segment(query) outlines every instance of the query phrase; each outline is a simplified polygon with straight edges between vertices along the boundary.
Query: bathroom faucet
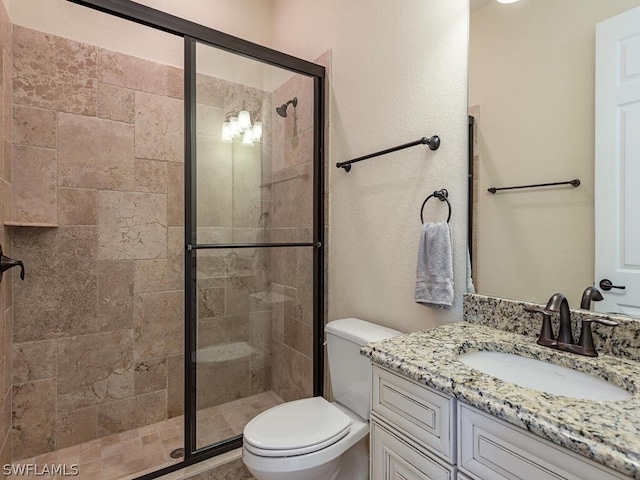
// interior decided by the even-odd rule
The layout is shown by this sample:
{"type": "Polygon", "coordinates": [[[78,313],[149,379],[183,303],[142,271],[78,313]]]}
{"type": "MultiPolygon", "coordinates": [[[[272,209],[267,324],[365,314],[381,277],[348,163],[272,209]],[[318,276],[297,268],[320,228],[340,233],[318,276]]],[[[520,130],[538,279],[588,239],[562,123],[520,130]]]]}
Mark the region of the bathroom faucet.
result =
{"type": "Polygon", "coordinates": [[[600,291],[594,286],[588,286],[584,291],[582,296],[580,308],[582,309],[589,310],[591,309],[591,302],[603,301],[603,297],[600,291]]]}
{"type": "MultiPolygon", "coordinates": [[[[571,329],[571,315],[566,297],[560,293],[555,293],[549,300],[545,308],[524,306],[524,311],[539,313],[543,316],[543,322],[540,334],[537,341],[538,344],[563,351],[594,357],[598,355],[594,345],[591,329],[591,323],[598,323],[610,326],[617,326],[618,323],[605,319],[582,319],[582,323],[579,341],[575,344],[571,329]],[[551,326],[551,312],[558,312],[560,323],[558,337],[554,338],[553,330],[551,326]]],[[[598,301],[602,299],[600,292],[594,287],[589,287],[584,292],[581,304],[581,308],[589,307],[591,301],[598,301]]]]}
{"type": "Polygon", "coordinates": [[[571,320],[568,302],[565,296],[560,293],[554,293],[547,303],[545,310],[553,312],[559,312],[560,323],[557,341],[566,344],[573,344],[574,342],[571,329],[571,320]]]}

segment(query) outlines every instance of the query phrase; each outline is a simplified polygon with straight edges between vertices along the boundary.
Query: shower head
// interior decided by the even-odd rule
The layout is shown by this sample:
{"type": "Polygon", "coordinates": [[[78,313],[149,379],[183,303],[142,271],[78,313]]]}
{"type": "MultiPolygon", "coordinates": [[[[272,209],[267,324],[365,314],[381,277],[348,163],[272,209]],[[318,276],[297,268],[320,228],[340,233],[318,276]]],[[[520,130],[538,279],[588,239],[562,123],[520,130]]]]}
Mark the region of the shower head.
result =
{"type": "Polygon", "coordinates": [[[292,104],[294,108],[297,106],[298,100],[297,102],[297,97],[295,97],[284,104],[283,104],[279,107],[276,108],[276,112],[282,117],[287,117],[287,108],[289,104],[292,104]]]}

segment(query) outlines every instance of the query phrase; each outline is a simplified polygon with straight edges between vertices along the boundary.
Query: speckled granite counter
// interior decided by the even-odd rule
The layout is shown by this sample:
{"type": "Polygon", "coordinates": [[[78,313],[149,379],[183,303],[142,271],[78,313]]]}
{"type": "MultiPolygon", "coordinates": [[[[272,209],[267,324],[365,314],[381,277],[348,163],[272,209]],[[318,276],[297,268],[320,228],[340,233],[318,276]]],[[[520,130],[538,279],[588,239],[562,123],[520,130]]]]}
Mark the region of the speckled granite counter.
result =
{"type": "Polygon", "coordinates": [[[562,352],[536,345],[535,338],[466,322],[453,324],[372,343],[362,348],[361,353],[376,363],[440,391],[453,395],[459,400],[594,460],[633,478],[640,479],[640,362],[606,355],[592,358],[562,352]],[[614,402],[579,400],[540,392],[500,380],[471,368],[456,359],[457,354],[479,350],[501,351],[544,360],[581,371],[604,379],[633,393],[632,399],[614,402]]]}

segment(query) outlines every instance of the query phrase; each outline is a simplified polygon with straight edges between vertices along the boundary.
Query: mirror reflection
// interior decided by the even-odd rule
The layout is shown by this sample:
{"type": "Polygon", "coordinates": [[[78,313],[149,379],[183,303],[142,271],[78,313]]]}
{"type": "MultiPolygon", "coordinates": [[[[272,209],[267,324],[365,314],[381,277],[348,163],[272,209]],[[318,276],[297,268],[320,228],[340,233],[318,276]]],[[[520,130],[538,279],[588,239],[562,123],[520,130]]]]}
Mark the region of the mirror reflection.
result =
{"type": "Polygon", "coordinates": [[[596,203],[594,166],[595,148],[595,67],[596,24],[640,5],[640,0],[523,0],[507,5],[492,1],[471,1],[469,63],[469,113],[475,118],[474,137],[474,189],[472,243],[473,251],[472,270],[477,293],[545,303],[555,291],[566,294],[572,308],[578,308],[583,290],[595,282],[595,240],[594,207],[596,203]],[[580,179],[580,187],[568,185],[501,191],[491,195],[489,188],[567,181],[580,179]]]}

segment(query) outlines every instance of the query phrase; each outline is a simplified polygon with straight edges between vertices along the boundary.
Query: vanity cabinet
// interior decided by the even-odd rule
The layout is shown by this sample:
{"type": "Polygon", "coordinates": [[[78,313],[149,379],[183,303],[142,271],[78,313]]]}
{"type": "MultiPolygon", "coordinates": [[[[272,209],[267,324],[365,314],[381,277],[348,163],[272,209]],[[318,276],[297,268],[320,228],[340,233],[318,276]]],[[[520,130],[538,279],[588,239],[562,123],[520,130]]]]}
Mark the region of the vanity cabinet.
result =
{"type": "Polygon", "coordinates": [[[628,478],[606,467],[534,435],[523,429],[514,426],[463,403],[458,403],[458,413],[459,423],[458,430],[459,446],[458,467],[480,480],[518,480],[522,479],[543,480],[615,480],[628,478]]]}
{"type": "Polygon", "coordinates": [[[370,445],[371,449],[371,480],[563,480],[617,480],[631,478],[519,428],[417,382],[374,364],[373,368],[370,445]]]}
{"type": "Polygon", "coordinates": [[[395,480],[400,479],[415,480],[455,480],[457,473],[455,465],[456,453],[455,419],[456,415],[455,399],[376,365],[373,365],[371,425],[370,441],[371,445],[371,480],[395,480]]]}

